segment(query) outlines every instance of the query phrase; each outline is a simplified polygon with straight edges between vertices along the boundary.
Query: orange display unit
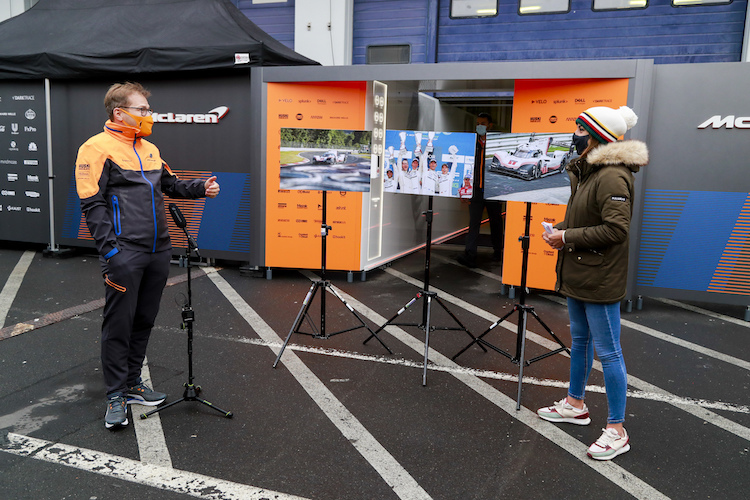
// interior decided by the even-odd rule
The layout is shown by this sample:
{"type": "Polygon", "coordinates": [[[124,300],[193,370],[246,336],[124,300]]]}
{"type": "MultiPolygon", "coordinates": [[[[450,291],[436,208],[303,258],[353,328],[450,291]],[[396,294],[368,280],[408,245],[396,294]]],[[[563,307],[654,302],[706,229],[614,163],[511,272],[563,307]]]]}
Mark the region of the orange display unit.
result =
{"type": "MultiPolygon", "coordinates": [[[[306,82],[302,83],[267,83],[266,216],[265,265],[270,267],[315,269],[320,267],[321,257],[322,191],[283,190],[279,189],[280,169],[280,128],[364,130],[367,98],[367,82],[306,82]]],[[[360,268],[362,215],[362,192],[337,192],[327,193],[328,223],[332,228],[328,236],[327,251],[327,267],[333,270],[354,270],[360,268]]]]}
{"type": "Polygon", "coordinates": [[[604,106],[616,108],[627,104],[628,86],[628,79],[551,79],[547,80],[516,80],[514,89],[513,115],[511,133],[571,133],[576,129],[575,121],[579,114],[587,108],[595,106],[604,106]]]}
{"type": "MultiPolygon", "coordinates": [[[[526,285],[530,289],[555,290],[556,274],[557,251],[551,248],[542,238],[543,228],[541,222],[544,221],[554,225],[564,219],[566,206],[555,204],[531,203],[531,220],[529,234],[529,246],[526,285]]],[[[523,248],[519,238],[525,234],[526,202],[508,201],[505,220],[505,234],[502,279],[504,284],[512,286],[520,286],[523,260],[523,248]]]]}

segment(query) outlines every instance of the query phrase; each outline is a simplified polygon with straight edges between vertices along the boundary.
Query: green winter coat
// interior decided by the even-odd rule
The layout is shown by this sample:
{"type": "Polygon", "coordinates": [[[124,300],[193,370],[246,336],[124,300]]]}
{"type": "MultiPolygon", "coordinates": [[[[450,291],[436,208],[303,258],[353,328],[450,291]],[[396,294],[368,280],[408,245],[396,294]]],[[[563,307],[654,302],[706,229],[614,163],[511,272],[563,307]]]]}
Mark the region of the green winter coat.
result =
{"type": "Polygon", "coordinates": [[[644,142],[633,140],[627,140],[604,144],[590,151],[587,155],[572,162],[566,167],[571,180],[571,195],[568,202],[564,221],[558,224],[557,228],[565,231],[564,235],[565,245],[558,253],[556,290],[565,296],[588,302],[601,303],[613,303],[623,299],[626,293],[629,249],[629,229],[632,213],[634,174],[648,163],[648,151],[644,142]]]}

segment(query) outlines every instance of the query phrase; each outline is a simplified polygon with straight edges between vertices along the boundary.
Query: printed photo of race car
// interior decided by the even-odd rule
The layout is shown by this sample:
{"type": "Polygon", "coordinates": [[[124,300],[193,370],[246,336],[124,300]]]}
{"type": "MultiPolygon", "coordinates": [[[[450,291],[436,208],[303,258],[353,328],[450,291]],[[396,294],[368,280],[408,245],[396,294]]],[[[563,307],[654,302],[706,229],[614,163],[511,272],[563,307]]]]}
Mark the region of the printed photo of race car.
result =
{"type": "Polygon", "coordinates": [[[335,150],[331,150],[326,152],[319,155],[314,155],[312,159],[314,164],[328,164],[343,163],[346,159],[346,153],[339,153],[335,150]]]}
{"type": "Polygon", "coordinates": [[[570,158],[569,150],[550,151],[551,136],[543,139],[521,143],[512,152],[500,151],[494,154],[492,161],[488,168],[491,171],[528,180],[538,179],[542,177],[562,172],[570,158]]]}

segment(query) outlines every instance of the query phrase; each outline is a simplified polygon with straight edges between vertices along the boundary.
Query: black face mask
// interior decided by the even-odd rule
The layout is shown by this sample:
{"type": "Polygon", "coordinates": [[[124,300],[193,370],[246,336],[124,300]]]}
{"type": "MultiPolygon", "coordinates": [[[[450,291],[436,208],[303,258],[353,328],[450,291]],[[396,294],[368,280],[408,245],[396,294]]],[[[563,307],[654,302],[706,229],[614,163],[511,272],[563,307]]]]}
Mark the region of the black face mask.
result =
{"type": "Polygon", "coordinates": [[[578,136],[573,134],[572,142],[575,148],[577,154],[580,155],[584,151],[588,144],[589,135],[582,136],[578,136]]]}

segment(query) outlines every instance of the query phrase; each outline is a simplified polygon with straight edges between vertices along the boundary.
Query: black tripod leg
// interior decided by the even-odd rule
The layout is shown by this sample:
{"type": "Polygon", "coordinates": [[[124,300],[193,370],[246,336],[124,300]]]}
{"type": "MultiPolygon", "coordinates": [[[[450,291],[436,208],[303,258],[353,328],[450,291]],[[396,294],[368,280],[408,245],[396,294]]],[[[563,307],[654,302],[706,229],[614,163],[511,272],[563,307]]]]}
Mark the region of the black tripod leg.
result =
{"type": "Polygon", "coordinates": [[[353,314],[368,331],[370,331],[371,335],[368,339],[374,336],[389,353],[394,354],[383,341],[378,337],[376,332],[373,332],[365,322],[359,315],[344,299],[331,285],[330,290],[337,299],[342,302],[347,309],[353,314]]]}
{"type": "Polygon", "coordinates": [[[402,314],[422,296],[418,293],[417,296],[413,298],[405,305],[392,317],[383,324],[362,343],[365,344],[378,333],[393,322],[394,320],[402,314]]]}
{"type": "Polygon", "coordinates": [[[517,353],[519,366],[519,375],[516,410],[520,410],[521,404],[521,399],[523,376],[523,371],[525,363],[524,357],[525,355],[526,327],[527,329],[527,310],[523,307],[521,311],[521,316],[518,327],[518,349],[517,353]]]}
{"type": "Polygon", "coordinates": [[[293,333],[295,333],[300,325],[302,318],[306,315],[317,287],[317,283],[314,282],[311,286],[303,302],[303,304],[287,337],[272,367],[276,367],[293,333]]]}
{"type": "Polygon", "coordinates": [[[477,337],[469,344],[451,358],[451,359],[455,361],[455,359],[467,350],[476,343],[483,347],[483,343],[490,344],[483,340],[484,336],[485,336],[504,321],[517,310],[517,306],[513,306],[515,307],[504,316],[491,325],[490,327],[477,337]]]}
{"type": "Polygon", "coordinates": [[[145,419],[154,414],[175,405],[186,400],[187,398],[183,397],[179,399],[154,409],[146,413],[142,413],[140,416],[141,419],[145,419]]]}
{"type": "MultiPolygon", "coordinates": [[[[437,294],[435,298],[438,303],[449,315],[459,326],[461,330],[465,331],[472,339],[472,344],[476,342],[477,338],[469,331],[443,302],[437,294]]],[[[482,350],[486,353],[487,349],[480,343],[479,345],[482,350]]]]}
{"type": "Polygon", "coordinates": [[[211,403],[203,399],[195,397],[194,400],[199,402],[223,414],[224,414],[224,416],[228,418],[232,418],[233,416],[232,412],[231,411],[227,411],[215,406],[211,403]]]}
{"type": "MultiPolygon", "coordinates": [[[[537,321],[548,333],[567,353],[570,354],[570,350],[565,345],[552,331],[542,320],[532,308],[531,313],[537,321]]],[[[561,351],[559,350],[554,352],[556,353],[561,351]]]]}
{"type": "Polygon", "coordinates": [[[430,294],[427,294],[426,299],[426,306],[425,325],[424,323],[425,331],[425,346],[424,357],[423,376],[422,385],[426,387],[427,370],[428,360],[429,346],[430,324],[431,296],[430,294]]]}

